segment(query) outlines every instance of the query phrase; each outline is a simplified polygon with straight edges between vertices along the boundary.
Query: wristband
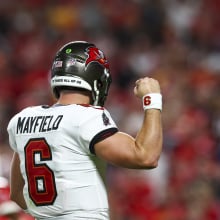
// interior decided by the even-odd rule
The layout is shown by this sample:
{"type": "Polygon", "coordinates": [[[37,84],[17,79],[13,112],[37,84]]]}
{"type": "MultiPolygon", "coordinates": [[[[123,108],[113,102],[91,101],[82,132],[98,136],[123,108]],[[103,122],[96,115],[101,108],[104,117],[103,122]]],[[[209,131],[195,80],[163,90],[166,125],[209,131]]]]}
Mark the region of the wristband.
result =
{"type": "Polygon", "coordinates": [[[147,94],[142,97],[143,107],[144,110],[153,109],[160,109],[158,110],[162,111],[162,95],[159,93],[150,93],[148,94],[147,94]]]}

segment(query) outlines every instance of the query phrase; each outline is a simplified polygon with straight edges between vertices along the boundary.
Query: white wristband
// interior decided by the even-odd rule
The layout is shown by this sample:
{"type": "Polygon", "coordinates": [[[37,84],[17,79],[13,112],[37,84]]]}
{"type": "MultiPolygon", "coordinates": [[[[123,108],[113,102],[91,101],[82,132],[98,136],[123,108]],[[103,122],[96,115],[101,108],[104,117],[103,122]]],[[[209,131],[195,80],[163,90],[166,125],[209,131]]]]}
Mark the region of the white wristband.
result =
{"type": "Polygon", "coordinates": [[[158,109],[162,111],[162,95],[159,93],[150,93],[145,95],[144,95],[142,99],[143,104],[143,108],[144,110],[151,109],[158,109]]]}

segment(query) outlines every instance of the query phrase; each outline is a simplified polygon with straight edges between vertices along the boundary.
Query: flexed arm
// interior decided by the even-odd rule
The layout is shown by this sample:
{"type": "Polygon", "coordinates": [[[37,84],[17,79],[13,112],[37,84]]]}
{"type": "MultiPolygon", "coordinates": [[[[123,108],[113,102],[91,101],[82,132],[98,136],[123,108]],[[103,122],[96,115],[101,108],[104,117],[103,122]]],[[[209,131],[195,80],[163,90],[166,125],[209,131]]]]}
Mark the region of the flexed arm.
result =
{"type": "Polygon", "coordinates": [[[135,138],[132,137],[126,133],[118,132],[102,141],[98,142],[95,146],[96,155],[110,163],[115,165],[129,168],[140,169],[149,169],[157,167],[159,158],[162,150],[162,142],[163,138],[162,129],[161,113],[162,107],[162,98],[160,92],[160,88],[159,84],[157,80],[150,78],[146,77],[136,81],[136,84],[134,90],[134,94],[143,101],[143,106],[145,110],[144,117],[142,125],[137,134],[135,138]]]}

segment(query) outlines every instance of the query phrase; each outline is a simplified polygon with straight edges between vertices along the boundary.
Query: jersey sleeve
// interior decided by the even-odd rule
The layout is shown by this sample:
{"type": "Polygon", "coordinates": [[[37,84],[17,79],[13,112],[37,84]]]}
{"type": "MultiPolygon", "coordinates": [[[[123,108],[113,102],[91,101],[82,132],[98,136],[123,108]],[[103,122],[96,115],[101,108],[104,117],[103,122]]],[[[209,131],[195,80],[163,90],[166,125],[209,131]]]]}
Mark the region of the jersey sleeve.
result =
{"type": "Polygon", "coordinates": [[[9,140],[9,144],[12,149],[17,152],[17,147],[15,139],[15,135],[16,123],[16,116],[15,116],[9,121],[7,129],[9,140]]]}
{"type": "Polygon", "coordinates": [[[105,109],[94,109],[94,110],[89,113],[93,113],[89,116],[91,117],[86,117],[87,119],[82,122],[80,126],[79,137],[81,144],[88,152],[89,153],[95,154],[94,145],[100,141],[105,139],[105,138],[109,137],[118,131],[118,129],[116,125],[108,111],[105,109]]]}

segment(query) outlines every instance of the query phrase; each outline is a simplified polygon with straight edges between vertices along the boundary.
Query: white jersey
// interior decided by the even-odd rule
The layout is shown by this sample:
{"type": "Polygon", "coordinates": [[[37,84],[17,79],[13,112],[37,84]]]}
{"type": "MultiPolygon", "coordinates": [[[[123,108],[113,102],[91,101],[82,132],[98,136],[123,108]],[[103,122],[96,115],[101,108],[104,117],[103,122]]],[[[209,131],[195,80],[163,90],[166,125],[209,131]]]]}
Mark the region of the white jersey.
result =
{"type": "Polygon", "coordinates": [[[108,111],[101,107],[78,105],[74,104],[65,106],[57,105],[51,107],[43,106],[28,107],[13,117],[9,123],[8,128],[10,146],[18,153],[21,161],[20,167],[25,183],[23,194],[28,207],[28,212],[37,219],[55,219],[59,220],[70,219],[97,219],[104,220],[109,219],[107,193],[102,179],[92,159],[95,156],[94,145],[105,138],[111,136],[118,130],[108,111]]]}

